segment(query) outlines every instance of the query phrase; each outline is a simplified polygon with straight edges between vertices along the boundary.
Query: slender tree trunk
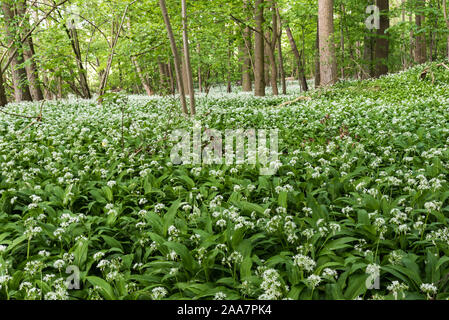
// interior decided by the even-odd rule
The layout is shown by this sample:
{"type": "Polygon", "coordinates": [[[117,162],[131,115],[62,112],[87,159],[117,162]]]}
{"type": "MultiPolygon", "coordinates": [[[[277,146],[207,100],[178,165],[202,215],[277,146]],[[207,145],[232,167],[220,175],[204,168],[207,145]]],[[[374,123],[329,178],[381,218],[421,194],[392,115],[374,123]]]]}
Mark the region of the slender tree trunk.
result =
{"type": "Polygon", "coordinates": [[[7,99],[4,86],[3,75],[0,74],[0,107],[2,107],[6,105],[7,103],[7,99]]]}
{"type": "Polygon", "coordinates": [[[138,62],[137,57],[133,56],[131,56],[132,63],[133,63],[136,69],[138,76],[141,81],[142,85],[144,88],[148,96],[152,96],[154,94],[152,89],[148,80],[145,76],[138,62]]]}
{"type": "MultiPolygon", "coordinates": [[[[231,93],[232,91],[231,72],[232,74],[232,58],[233,54],[231,50],[232,42],[233,41],[229,40],[228,49],[228,53],[227,72],[227,77],[226,75],[227,83],[227,93],[231,93]]],[[[231,37],[232,35],[232,30],[231,32],[231,37]]]]}
{"type": "Polygon", "coordinates": [[[159,0],[159,2],[167,32],[171,47],[172,53],[174,58],[175,70],[178,87],[178,91],[179,91],[183,114],[188,114],[187,104],[186,101],[183,81],[182,79],[181,62],[175,40],[173,32],[169,18],[166,6],[165,0],[159,0]]]}
{"type": "Polygon", "coordinates": [[[202,77],[201,60],[201,48],[199,42],[197,45],[197,52],[199,59],[200,62],[198,64],[198,91],[201,93],[203,91],[202,82],[202,77]]]}
{"type": "MultiPolygon", "coordinates": [[[[278,31],[276,9],[275,0],[269,0],[271,3],[272,30],[271,37],[271,41],[267,44],[266,48],[267,48],[268,57],[271,69],[270,74],[270,81],[272,89],[273,95],[277,96],[279,93],[277,82],[278,78],[278,72],[275,54],[278,37],[278,31]]],[[[267,35],[267,39],[270,39],[270,34],[268,31],[267,35]]]]}
{"type": "Polygon", "coordinates": [[[264,7],[263,9],[264,0],[255,0],[255,20],[256,24],[255,41],[255,58],[254,56],[255,64],[255,96],[265,96],[265,76],[264,49],[263,22],[264,20],[263,15],[264,7]]]}
{"type": "Polygon", "coordinates": [[[277,11],[277,16],[279,28],[279,37],[277,46],[278,50],[279,68],[279,73],[281,80],[282,87],[282,91],[283,95],[287,95],[287,89],[285,72],[284,65],[282,49],[282,25],[281,21],[280,16],[277,11]]]}
{"type": "Polygon", "coordinates": [[[321,80],[320,53],[320,47],[319,42],[320,44],[319,37],[319,19],[317,19],[317,24],[316,39],[315,50],[316,48],[315,61],[315,88],[317,88],[321,86],[321,80]]]}
{"type": "Polygon", "coordinates": [[[329,86],[335,84],[337,81],[337,68],[334,44],[334,27],[333,10],[334,0],[318,0],[319,14],[319,32],[320,54],[320,61],[321,83],[324,86],[329,86]]]}
{"type": "Polygon", "coordinates": [[[195,93],[193,80],[191,62],[190,57],[190,53],[188,37],[188,30],[187,11],[187,7],[186,0],[181,0],[182,10],[183,39],[184,54],[186,69],[187,83],[189,91],[190,105],[190,112],[192,116],[196,114],[195,101],[195,93]]]}
{"type": "Polygon", "coordinates": [[[62,99],[63,97],[63,89],[62,78],[63,77],[59,76],[57,78],[57,99],[62,99]]]}
{"type": "Polygon", "coordinates": [[[345,37],[344,33],[345,15],[345,8],[344,3],[341,3],[341,12],[340,31],[340,41],[341,61],[341,75],[342,79],[345,79],[345,37]]]}
{"type": "Polygon", "coordinates": [[[166,71],[170,80],[170,85],[171,93],[174,94],[175,94],[176,91],[175,86],[175,81],[173,73],[173,68],[171,62],[169,61],[170,62],[166,64],[166,71]]]}
{"type": "Polygon", "coordinates": [[[82,58],[79,41],[78,34],[74,23],[71,23],[70,29],[65,25],[66,32],[68,36],[71,43],[72,49],[74,53],[78,70],[80,85],[83,98],[89,99],[91,98],[91,94],[87,79],[87,72],[82,62],[82,58]]]}
{"type": "MultiPolygon", "coordinates": [[[[449,20],[447,8],[447,0],[443,0],[443,9],[444,17],[448,31],[449,31],[449,20]]],[[[449,60],[449,34],[447,37],[447,57],[449,60]]]]}
{"type": "Polygon", "coordinates": [[[160,81],[160,85],[163,90],[161,91],[166,92],[168,92],[167,88],[168,86],[167,78],[165,74],[164,65],[158,58],[158,66],[160,81]]]}
{"type": "MultiPolygon", "coordinates": [[[[409,40],[410,44],[410,55],[409,66],[413,64],[414,58],[415,47],[414,32],[412,28],[410,31],[410,36],[409,40]]],[[[410,26],[412,24],[413,20],[413,14],[410,14],[409,19],[410,26]]]]}
{"type": "Polygon", "coordinates": [[[249,27],[245,27],[243,37],[244,37],[245,47],[243,51],[244,53],[243,57],[242,74],[242,87],[244,92],[251,92],[252,90],[252,84],[251,73],[252,69],[251,62],[251,49],[252,45],[251,36],[251,31],[249,27]]]}
{"type": "Polygon", "coordinates": [[[365,37],[364,40],[364,52],[363,56],[364,64],[364,71],[362,77],[363,79],[367,79],[375,76],[374,63],[374,43],[373,32],[369,31],[365,37]]]}
{"type": "Polygon", "coordinates": [[[301,56],[299,52],[295,41],[290,28],[287,24],[286,29],[287,36],[289,40],[291,48],[295,57],[296,63],[298,70],[298,74],[302,91],[306,92],[307,90],[308,92],[308,87],[303,65],[302,62],[301,56]]]}
{"type": "Polygon", "coordinates": [[[10,56],[11,60],[12,76],[14,89],[15,99],[17,102],[26,101],[32,101],[31,93],[29,88],[26,70],[23,66],[24,61],[23,52],[23,48],[20,37],[20,33],[15,31],[19,27],[18,24],[17,10],[10,4],[2,0],[2,6],[5,22],[8,41],[14,41],[10,56]],[[17,53],[14,53],[13,49],[17,49],[17,53]]]}
{"type": "Polygon", "coordinates": [[[389,38],[385,31],[390,27],[389,12],[389,0],[376,0],[376,4],[380,11],[380,27],[377,31],[377,35],[375,49],[375,76],[379,77],[388,73],[388,66],[387,62],[389,55],[389,38]]]}

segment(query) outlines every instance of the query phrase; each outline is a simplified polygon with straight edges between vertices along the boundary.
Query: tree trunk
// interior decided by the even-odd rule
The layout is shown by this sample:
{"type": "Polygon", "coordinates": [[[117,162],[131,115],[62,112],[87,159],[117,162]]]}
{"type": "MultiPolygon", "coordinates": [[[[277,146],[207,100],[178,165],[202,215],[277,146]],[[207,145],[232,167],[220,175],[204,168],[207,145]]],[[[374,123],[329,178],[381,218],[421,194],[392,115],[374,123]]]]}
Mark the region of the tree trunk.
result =
{"type": "Polygon", "coordinates": [[[181,0],[182,10],[182,16],[183,38],[184,56],[185,60],[186,72],[187,82],[189,94],[190,102],[190,112],[193,117],[196,113],[195,104],[195,93],[191,66],[190,53],[188,38],[188,30],[187,13],[187,9],[186,0],[181,0]]]}
{"type": "Polygon", "coordinates": [[[301,88],[304,92],[308,91],[308,87],[303,65],[302,62],[301,56],[299,52],[295,41],[290,28],[287,24],[286,29],[287,36],[289,40],[291,48],[295,57],[296,62],[298,70],[298,72],[301,88]]]}
{"type": "Polygon", "coordinates": [[[287,93],[286,77],[285,74],[283,57],[282,48],[282,28],[281,21],[279,16],[278,14],[279,33],[279,37],[277,46],[278,50],[279,68],[279,73],[281,80],[282,87],[282,91],[283,95],[286,95],[287,93]]]}
{"type": "Polygon", "coordinates": [[[17,10],[7,2],[2,1],[2,7],[4,15],[7,36],[8,40],[15,43],[11,49],[12,53],[14,48],[18,51],[12,56],[10,56],[11,60],[12,76],[14,89],[15,99],[17,102],[26,101],[32,101],[32,98],[28,83],[26,70],[23,66],[24,61],[23,52],[23,48],[20,37],[20,33],[15,31],[20,26],[16,23],[21,20],[17,16],[17,10]]]}
{"type": "Polygon", "coordinates": [[[344,33],[345,13],[345,8],[344,3],[341,3],[341,7],[340,36],[340,41],[341,61],[341,78],[345,80],[345,37],[344,33]]]}
{"type": "MultiPolygon", "coordinates": [[[[39,81],[38,70],[35,58],[35,52],[33,40],[32,35],[29,35],[23,45],[23,53],[25,61],[30,61],[26,65],[26,70],[29,82],[30,90],[33,100],[40,101],[44,99],[43,95],[39,81]]],[[[23,30],[22,35],[27,35],[30,30],[29,16],[26,16],[26,11],[27,1],[23,0],[18,2],[18,10],[19,16],[23,21],[23,30]]]]}
{"type": "Polygon", "coordinates": [[[140,80],[141,80],[142,85],[144,88],[148,96],[152,96],[154,94],[152,89],[148,80],[143,73],[143,72],[138,62],[137,57],[133,56],[131,56],[132,63],[133,63],[135,67],[140,80]]]}
{"type": "Polygon", "coordinates": [[[165,66],[165,64],[158,59],[158,67],[160,80],[160,84],[161,90],[158,90],[163,94],[165,95],[169,93],[170,91],[170,86],[168,77],[166,73],[165,66]]]}
{"type": "Polygon", "coordinates": [[[315,61],[315,88],[317,88],[321,86],[321,80],[320,55],[319,36],[319,19],[317,19],[317,24],[316,39],[315,50],[316,48],[315,61]]]}
{"type": "Polygon", "coordinates": [[[199,42],[197,45],[197,52],[199,59],[200,62],[198,64],[198,91],[201,93],[203,91],[202,82],[202,77],[201,60],[201,50],[199,42]]]}
{"type": "Polygon", "coordinates": [[[389,37],[386,33],[386,30],[390,27],[389,12],[389,0],[376,0],[376,4],[380,11],[380,27],[377,31],[377,35],[375,47],[375,76],[379,77],[388,73],[388,67],[387,62],[389,55],[389,37]]]}
{"type": "Polygon", "coordinates": [[[363,56],[364,62],[364,71],[362,77],[363,79],[367,79],[371,77],[374,77],[374,43],[373,34],[370,30],[367,34],[364,39],[364,52],[363,56]]]}
{"type": "MultiPolygon", "coordinates": [[[[81,87],[82,97],[86,99],[91,99],[91,94],[87,79],[87,73],[84,66],[82,62],[82,58],[79,41],[78,34],[74,23],[71,23],[71,27],[70,29],[65,25],[65,29],[71,43],[72,49],[74,53],[78,70],[80,86],[81,87]]],[[[102,76],[100,79],[101,80],[102,76]]]]}
{"type": "MultiPolygon", "coordinates": [[[[449,31],[449,19],[447,9],[447,0],[443,0],[443,9],[444,17],[448,31],[449,31]]],[[[449,34],[447,37],[447,57],[449,60],[449,34]]]]}
{"type": "Polygon", "coordinates": [[[252,90],[252,84],[251,73],[252,69],[251,64],[251,46],[252,42],[251,39],[251,31],[249,27],[245,27],[243,36],[244,38],[245,46],[243,58],[242,73],[242,87],[244,92],[251,92],[252,90]]]}
{"type": "MultiPolygon", "coordinates": [[[[419,30],[422,26],[424,22],[425,18],[426,17],[418,12],[417,11],[415,18],[415,22],[418,29],[418,33],[415,38],[415,62],[420,64],[426,62],[426,38],[425,33],[421,30],[419,30]]],[[[422,9],[425,4],[425,0],[417,0],[417,7],[418,11],[422,9]]]]}
{"type": "Polygon", "coordinates": [[[265,76],[264,49],[263,22],[264,20],[263,15],[263,11],[264,0],[255,0],[255,20],[256,24],[255,41],[255,55],[254,59],[255,61],[254,65],[255,71],[255,80],[254,78],[255,86],[255,96],[265,96],[265,76]]]}
{"type": "Polygon", "coordinates": [[[166,6],[165,0],[159,0],[159,2],[167,32],[171,47],[172,53],[174,58],[175,70],[178,87],[182,108],[183,114],[188,114],[187,104],[186,101],[183,81],[182,78],[181,63],[173,32],[169,18],[166,6]]]}
{"type": "MultiPolygon", "coordinates": [[[[271,2],[271,6],[272,26],[271,40],[267,47],[268,58],[270,63],[271,68],[270,75],[270,81],[272,89],[273,95],[277,96],[279,93],[277,82],[278,78],[278,72],[275,54],[277,44],[278,36],[278,30],[276,10],[275,0],[268,0],[271,2]]],[[[270,35],[271,34],[267,33],[267,38],[270,39],[270,35]]]]}
{"type": "Polygon", "coordinates": [[[171,94],[175,94],[176,91],[175,86],[175,81],[173,73],[173,68],[171,62],[169,61],[170,62],[165,65],[166,66],[165,69],[170,81],[170,84],[171,94]]]}
{"type": "Polygon", "coordinates": [[[319,13],[319,32],[320,54],[320,63],[321,85],[328,86],[335,84],[337,81],[337,69],[334,44],[334,29],[333,8],[334,0],[318,0],[319,13]]]}
{"type": "MultiPolygon", "coordinates": [[[[226,80],[227,78],[227,93],[232,93],[232,84],[231,80],[232,66],[232,57],[233,53],[231,49],[232,45],[232,41],[230,38],[228,46],[228,52],[227,75],[226,80]]],[[[232,30],[231,32],[231,38],[232,36],[232,30]]]]}
{"type": "Polygon", "coordinates": [[[0,107],[2,107],[6,105],[7,103],[7,99],[4,86],[3,75],[0,74],[0,107]]]}

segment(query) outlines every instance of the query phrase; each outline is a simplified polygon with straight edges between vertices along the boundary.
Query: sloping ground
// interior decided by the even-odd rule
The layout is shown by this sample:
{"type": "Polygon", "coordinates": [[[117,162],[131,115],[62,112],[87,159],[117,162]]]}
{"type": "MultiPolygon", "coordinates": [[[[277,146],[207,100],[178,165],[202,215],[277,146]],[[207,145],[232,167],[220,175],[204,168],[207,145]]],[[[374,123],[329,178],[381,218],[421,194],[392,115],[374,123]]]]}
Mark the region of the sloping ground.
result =
{"type": "Polygon", "coordinates": [[[246,94],[216,95],[199,98],[197,126],[219,130],[246,128],[279,130],[280,161],[282,165],[274,176],[260,176],[258,165],[174,165],[169,160],[174,143],[168,140],[173,129],[192,129],[193,121],[179,116],[177,101],[172,98],[125,97],[123,101],[99,107],[93,102],[74,100],[44,103],[40,122],[10,114],[39,115],[39,104],[9,105],[0,116],[0,299],[124,298],[129,299],[223,298],[228,299],[346,299],[365,298],[408,299],[447,298],[449,266],[448,187],[449,151],[449,71],[433,65],[435,79],[419,79],[423,66],[377,80],[341,83],[330,90],[314,91],[307,94],[311,99],[279,108],[279,104],[297,96],[254,98],[246,94]],[[80,290],[66,291],[67,266],[76,266],[80,271],[80,290]]]}

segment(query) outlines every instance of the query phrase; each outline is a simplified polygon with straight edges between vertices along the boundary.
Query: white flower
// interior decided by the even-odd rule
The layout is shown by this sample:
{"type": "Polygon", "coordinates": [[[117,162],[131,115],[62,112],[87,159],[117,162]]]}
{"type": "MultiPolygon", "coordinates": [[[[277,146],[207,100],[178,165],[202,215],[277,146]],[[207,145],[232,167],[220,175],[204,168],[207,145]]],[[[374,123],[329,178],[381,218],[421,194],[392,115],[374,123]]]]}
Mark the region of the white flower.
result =
{"type": "Polygon", "coordinates": [[[387,290],[391,291],[393,294],[395,298],[396,301],[398,297],[398,293],[401,292],[403,293],[403,297],[405,298],[405,293],[404,295],[403,291],[408,290],[409,287],[407,285],[399,283],[398,281],[393,281],[387,288],[387,290]]]}
{"type": "Polygon", "coordinates": [[[63,268],[65,264],[64,260],[59,259],[61,260],[56,260],[53,265],[54,267],[54,268],[58,269],[62,269],[63,268]]]}
{"type": "Polygon", "coordinates": [[[226,225],[226,220],[222,219],[221,219],[217,221],[216,225],[220,227],[225,227],[226,225]]]}
{"type": "Polygon", "coordinates": [[[366,269],[366,273],[376,278],[379,277],[380,273],[380,266],[376,264],[369,264],[366,269]]]}
{"type": "Polygon", "coordinates": [[[321,277],[317,275],[313,274],[306,279],[307,284],[311,287],[314,288],[318,286],[318,285],[321,281],[321,277]]]}
{"type": "Polygon", "coordinates": [[[94,260],[98,261],[99,260],[103,257],[104,257],[105,253],[103,252],[98,252],[96,253],[95,253],[93,257],[94,259],[94,260]]]}
{"type": "Polygon", "coordinates": [[[152,290],[152,296],[154,300],[159,300],[165,297],[168,293],[166,289],[162,287],[157,287],[152,290]]]}
{"type": "Polygon", "coordinates": [[[107,184],[108,187],[111,188],[116,185],[116,181],[109,181],[107,184]]]}
{"type": "Polygon", "coordinates": [[[299,254],[293,257],[293,263],[301,269],[303,269],[310,272],[314,269],[316,264],[314,260],[308,257],[301,254],[299,254]]]}
{"type": "Polygon", "coordinates": [[[430,299],[432,295],[434,295],[437,293],[438,289],[434,284],[424,283],[422,285],[421,283],[420,290],[425,293],[426,293],[428,298],[430,299]]]}
{"type": "Polygon", "coordinates": [[[228,297],[227,296],[225,293],[221,292],[217,292],[214,297],[214,300],[224,300],[228,297]]]}

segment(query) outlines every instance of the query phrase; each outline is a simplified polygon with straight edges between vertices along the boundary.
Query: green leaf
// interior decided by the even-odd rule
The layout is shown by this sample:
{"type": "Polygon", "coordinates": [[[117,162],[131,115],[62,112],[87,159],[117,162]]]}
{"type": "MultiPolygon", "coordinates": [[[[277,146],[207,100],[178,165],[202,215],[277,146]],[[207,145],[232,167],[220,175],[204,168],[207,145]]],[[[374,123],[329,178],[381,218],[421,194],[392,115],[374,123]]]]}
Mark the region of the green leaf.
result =
{"type": "Polygon", "coordinates": [[[95,276],[90,276],[85,279],[89,282],[95,287],[98,287],[99,291],[100,294],[107,300],[116,300],[115,294],[113,289],[110,284],[103,279],[95,276]]]}

